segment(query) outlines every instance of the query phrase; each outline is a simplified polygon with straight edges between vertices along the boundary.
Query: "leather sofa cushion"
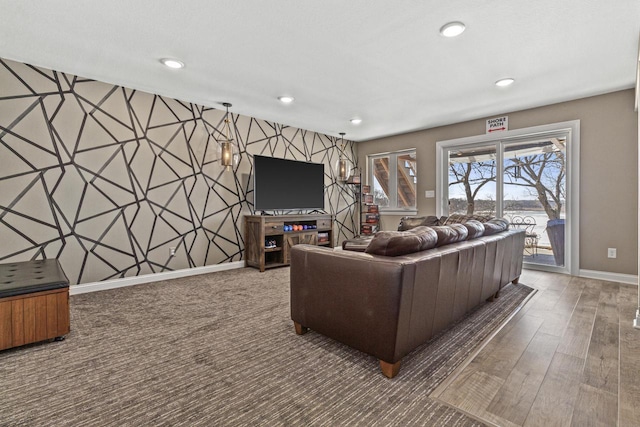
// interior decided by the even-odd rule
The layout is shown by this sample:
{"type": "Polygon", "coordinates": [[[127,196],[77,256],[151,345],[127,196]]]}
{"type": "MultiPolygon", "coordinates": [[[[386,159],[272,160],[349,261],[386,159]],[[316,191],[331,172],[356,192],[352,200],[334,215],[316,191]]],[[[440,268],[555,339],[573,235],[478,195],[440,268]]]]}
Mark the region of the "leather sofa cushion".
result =
{"type": "Polygon", "coordinates": [[[437,216],[428,216],[412,217],[406,216],[401,218],[400,223],[398,226],[398,231],[406,231],[419,226],[434,226],[441,225],[437,216]]]}
{"type": "Polygon", "coordinates": [[[484,235],[487,236],[495,234],[508,229],[510,223],[506,219],[502,218],[495,218],[483,223],[485,230],[484,235]]]}
{"type": "Polygon", "coordinates": [[[476,220],[469,220],[461,225],[466,227],[468,231],[468,236],[467,240],[475,239],[484,235],[485,229],[484,225],[480,222],[476,220]]]}
{"type": "Polygon", "coordinates": [[[438,238],[436,246],[438,247],[457,242],[466,240],[468,236],[468,231],[466,227],[461,224],[453,224],[446,226],[435,226],[431,228],[436,232],[438,238]]]}
{"type": "Polygon", "coordinates": [[[415,234],[420,238],[421,244],[420,250],[427,250],[436,247],[437,243],[437,234],[433,228],[428,226],[420,226],[408,231],[415,234]]]}
{"type": "Polygon", "coordinates": [[[377,233],[365,250],[365,253],[388,256],[398,256],[430,249],[436,246],[438,239],[437,233],[432,228],[424,226],[420,226],[407,231],[382,231],[377,233]]]}

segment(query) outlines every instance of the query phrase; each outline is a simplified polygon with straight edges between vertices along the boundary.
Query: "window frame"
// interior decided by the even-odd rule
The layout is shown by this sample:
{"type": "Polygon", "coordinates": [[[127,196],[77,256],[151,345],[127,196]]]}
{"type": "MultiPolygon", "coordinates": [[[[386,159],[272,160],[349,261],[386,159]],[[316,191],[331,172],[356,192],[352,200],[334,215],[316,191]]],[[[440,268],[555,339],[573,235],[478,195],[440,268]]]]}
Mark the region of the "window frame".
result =
{"type": "Polygon", "coordinates": [[[404,155],[411,154],[415,155],[416,171],[418,167],[417,148],[409,148],[390,152],[376,153],[367,155],[367,184],[371,186],[372,193],[374,188],[373,163],[375,159],[389,157],[389,206],[385,207],[379,205],[379,210],[380,214],[399,215],[417,215],[418,210],[417,203],[418,203],[417,190],[418,185],[416,172],[416,195],[415,206],[411,208],[404,208],[398,207],[398,193],[397,195],[398,187],[398,157],[404,155]]]}

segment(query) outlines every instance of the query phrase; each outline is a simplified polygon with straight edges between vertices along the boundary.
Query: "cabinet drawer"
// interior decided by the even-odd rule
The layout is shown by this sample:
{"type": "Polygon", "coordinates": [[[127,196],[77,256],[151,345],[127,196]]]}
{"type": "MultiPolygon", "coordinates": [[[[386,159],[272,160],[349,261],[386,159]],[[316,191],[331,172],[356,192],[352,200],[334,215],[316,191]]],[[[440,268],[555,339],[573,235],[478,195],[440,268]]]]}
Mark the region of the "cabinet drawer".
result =
{"type": "Polygon", "coordinates": [[[284,227],[283,229],[284,224],[285,223],[280,221],[280,222],[275,221],[273,222],[265,222],[264,231],[265,229],[265,235],[275,234],[279,234],[283,233],[284,227]]]}
{"type": "Polygon", "coordinates": [[[331,227],[331,220],[329,219],[319,219],[321,220],[317,220],[317,228],[320,229],[330,229],[331,227]]]}

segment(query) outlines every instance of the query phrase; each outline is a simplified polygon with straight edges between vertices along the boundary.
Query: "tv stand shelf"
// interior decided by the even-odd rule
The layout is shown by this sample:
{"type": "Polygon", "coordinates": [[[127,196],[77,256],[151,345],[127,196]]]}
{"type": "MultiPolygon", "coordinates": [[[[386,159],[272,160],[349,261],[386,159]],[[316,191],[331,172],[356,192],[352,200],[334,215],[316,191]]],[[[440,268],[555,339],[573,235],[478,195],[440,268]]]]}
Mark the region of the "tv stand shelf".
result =
{"type": "Polygon", "coordinates": [[[309,244],[333,247],[333,217],[329,214],[308,214],[306,215],[281,215],[275,216],[253,215],[245,216],[245,265],[257,268],[262,272],[269,268],[288,266],[290,262],[290,249],[297,244],[309,244]],[[267,247],[270,240],[275,243],[275,247],[267,247]],[[289,232],[289,227],[296,227],[289,232]]]}

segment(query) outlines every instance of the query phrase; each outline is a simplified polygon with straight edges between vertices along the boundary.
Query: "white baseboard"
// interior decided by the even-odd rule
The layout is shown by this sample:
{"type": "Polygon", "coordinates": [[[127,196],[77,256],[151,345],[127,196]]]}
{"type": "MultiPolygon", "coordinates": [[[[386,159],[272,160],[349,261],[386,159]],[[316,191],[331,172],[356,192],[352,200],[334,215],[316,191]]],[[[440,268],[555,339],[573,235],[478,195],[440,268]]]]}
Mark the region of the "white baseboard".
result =
{"type": "Polygon", "coordinates": [[[241,268],[245,267],[245,261],[237,261],[233,262],[171,271],[130,277],[109,280],[75,285],[70,286],[70,295],[106,290],[129,286],[190,276],[241,268]]]}
{"type": "MultiPolygon", "coordinates": [[[[75,285],[70,286],[70,294],[72,295],[131,286],[165,280],[234,269],[242,268],[246,265],[244,261],[237,261],[235,262],[205,266],[166,272],[143,275],[75,285]]],[[[590,278],[615,282],[638,285],[638,275],[633,275],[582,269],[578,271],[580,277],[590,278]]],[[[341,249],[341,247],[336,247],[333,249],[341,249]]]]}
{"type": "Polygon", "coordinates": [[[582,277],[602,280],[630,284],[638,286],[638,275],[633,275],[600,271],[580,269],[579,272],[579,276],[582,277]]]}

